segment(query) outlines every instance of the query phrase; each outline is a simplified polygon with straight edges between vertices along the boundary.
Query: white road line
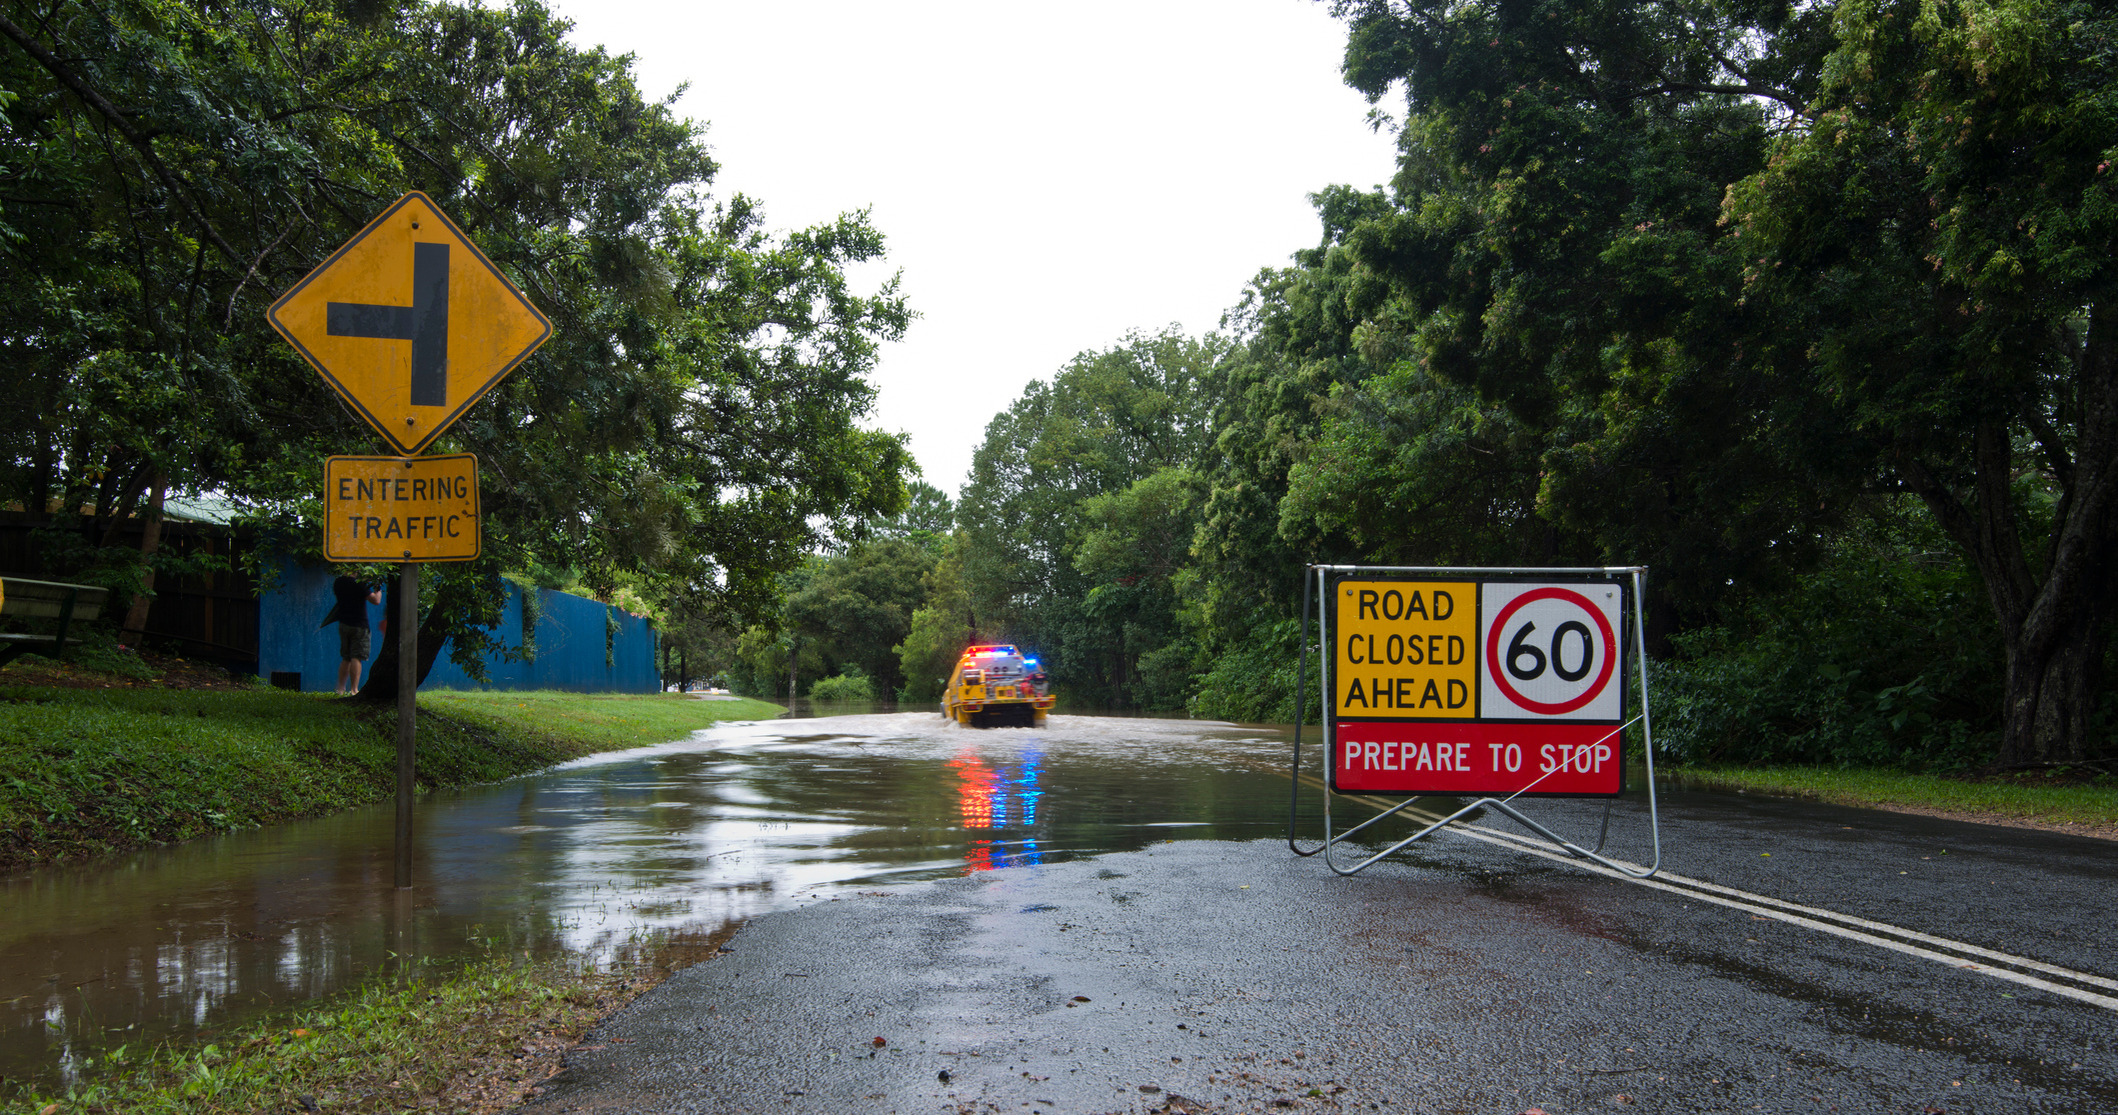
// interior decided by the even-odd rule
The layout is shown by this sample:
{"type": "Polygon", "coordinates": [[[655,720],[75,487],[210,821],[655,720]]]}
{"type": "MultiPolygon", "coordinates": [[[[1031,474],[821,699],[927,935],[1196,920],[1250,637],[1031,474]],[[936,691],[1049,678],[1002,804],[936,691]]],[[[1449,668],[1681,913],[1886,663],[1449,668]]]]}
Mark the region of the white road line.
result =
{"type": "MultiPolygon", "coordinates": [[[[1663,871],[1655,877],[1686,887],[1723,894],[1740,900],[1773,906],[1797,914],[1835,921],[1851,927],[1881,932],[2006,964],[2025,968],[2081,983],[2118,991],[2118,980],[2049,964],[2044,962],[1857,916],[1805,905],[1663,871]]],[[[1463,826],[1510,841],[1528,850],[1543,851],[1532,838],[1482,826],[1463,826]]]]}
{"type": "MultiPolygon", "coordinates": [[[[1461,822],[1447,826],[1450,832],[1539,857],[1613,879],[1746,912],[2032,988],[2118,1012],[2118,997],[2043,979],[2025,972],[1969,962],[1965,956],[1975,956],[2082,984],[2118,990],[2118,981],[1914,930],[1663,872],[1655,878],[1639,879],[1551,848],[1534,838],[1461,822]],[[1918,941],[1965,954],[1957,957],[1912,943],[1918,941]]],[[[1360,795],[1352,798],[1383,809],[1397,803],[1360,795]]],[[[1411,808],[1401,812],[1422,816],[1430,822],[1440,817],[1411,808]]],[[[1304,776],[1303,781],[1319,787],[1322,783],[1304,776]]]]}

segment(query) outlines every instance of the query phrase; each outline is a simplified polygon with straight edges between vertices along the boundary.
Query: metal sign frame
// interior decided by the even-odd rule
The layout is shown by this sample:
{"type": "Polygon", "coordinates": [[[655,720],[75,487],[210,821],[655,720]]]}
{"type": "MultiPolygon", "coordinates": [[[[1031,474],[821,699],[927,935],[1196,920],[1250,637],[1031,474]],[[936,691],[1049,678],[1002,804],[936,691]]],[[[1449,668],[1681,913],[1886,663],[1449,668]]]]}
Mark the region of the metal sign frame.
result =
{"type": "MultiPolygon", "coordinates": [[[[1288,846],[1298,856],[1322,855],[1333,873],[1349,877],[1458,820],[1488,808],[1518,823],[1568,853],[1635,878],[1649,878],[1659,871],[1661,859],[1658,804],[1653,769],[1653,747],[1644,634],[1645,567],[1460,567],[1308,565],[1301,576],[1301,647],[1297,667],[1297,709],[1290,780],[1288,846]],[[1552,793],[1535,788],[1558,770],[1547,771],[1503,796],[1482,796],[1349,867],[1342,867],[1330,854],[1335,846],[1373,825],[1402,812],[1433,790],[1409,797],[1342,832],[1334,832],[1331,807],[1334,794],[1378,792],[1337,789],[1333,764],[1338,751],[1335,676],[1337,631],[1332,618],[1332,587],[1348,578],[1365,573],[1392,577],[1441,577],[1495,581],[1525,581],[1586,578],[1615,583],[1628,590],[1631,608],[1621,608],[1613,656],[1631,658],[1640,687],[1639,710],[1628,717],[1624,702],[1622,676],[1611,681],[1621,686],[1618,721],[1601,739],[1609,740],[1638,723],[1645,756],[1652,859],[1644,871],[1601,855],[1608,833],[1615,794],[1552,793]],[[1318,690],[1322,708],[1326,771],[1323,788],[1324,841],[1319,847],[1305,850],[1299,846],[1296,830],[1307,663],[1312,651],[1319,657],[1318,690]],[[1601,830],[1592,848],[1570,841],[1525,814],[1513,803],[1523,796],[1607,796],[1601,830]],[[1311,602],[1318,610],[1317,644],[1309,643],[1311,602]],[[1622,653],[1629,637],[1633,654],[1622,653]]],[[[1622,794],[1623,761],[1621,752],[1619,776],[1622,794]]]]}

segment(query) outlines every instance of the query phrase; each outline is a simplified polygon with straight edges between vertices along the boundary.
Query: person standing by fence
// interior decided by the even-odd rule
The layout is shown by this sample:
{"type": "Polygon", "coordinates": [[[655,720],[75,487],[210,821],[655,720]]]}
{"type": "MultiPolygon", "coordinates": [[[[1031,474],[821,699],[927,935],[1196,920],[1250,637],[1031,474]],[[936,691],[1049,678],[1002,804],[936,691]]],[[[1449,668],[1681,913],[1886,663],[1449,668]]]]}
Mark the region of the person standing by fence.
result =
{"type": "Polygon", "coordinates": [[[339,576],[333,583],[335,606],[326,617],[325,624],[336,621],[339,629],[341,660],[338,675],[337,691],[340,696],[359,692],[363,667],[372,650],[371,628],[367,605],[381,603],[383,589],[362,582],[351,576],[339,576]]]}

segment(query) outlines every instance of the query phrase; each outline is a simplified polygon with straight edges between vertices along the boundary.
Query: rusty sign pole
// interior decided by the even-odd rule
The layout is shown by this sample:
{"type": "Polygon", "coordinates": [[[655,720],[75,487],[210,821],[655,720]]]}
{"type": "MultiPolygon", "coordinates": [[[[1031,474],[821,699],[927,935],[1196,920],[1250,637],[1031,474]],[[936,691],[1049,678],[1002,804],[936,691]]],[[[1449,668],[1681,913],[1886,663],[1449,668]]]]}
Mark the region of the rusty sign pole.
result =
{"type": "Polygon", "coordinates": [[[418,677],[418,619],[419,563],[407,561],[401,565],[399,582],[398,631],[399,657],[398,667],[397,780],[395,830],[395,886],[402,890],[412,886],[412,836],[415,781],[416,693],[418,677]]]}

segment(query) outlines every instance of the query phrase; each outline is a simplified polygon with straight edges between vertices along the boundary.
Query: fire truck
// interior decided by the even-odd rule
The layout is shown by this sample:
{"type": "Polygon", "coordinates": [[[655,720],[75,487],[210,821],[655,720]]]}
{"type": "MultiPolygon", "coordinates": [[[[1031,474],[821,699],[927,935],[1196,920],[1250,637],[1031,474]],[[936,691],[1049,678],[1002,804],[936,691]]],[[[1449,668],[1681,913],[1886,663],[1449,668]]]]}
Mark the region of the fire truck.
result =
{"type": "Polygon", "coordinates": [[[1053,705],[1047,678],[1037,660],[1023,656],[1013,644],[973,645],[963,653],[951,677],[942,704],[942,715],[969,727],[1034,726],[1042,724],[1053,705]]]}

